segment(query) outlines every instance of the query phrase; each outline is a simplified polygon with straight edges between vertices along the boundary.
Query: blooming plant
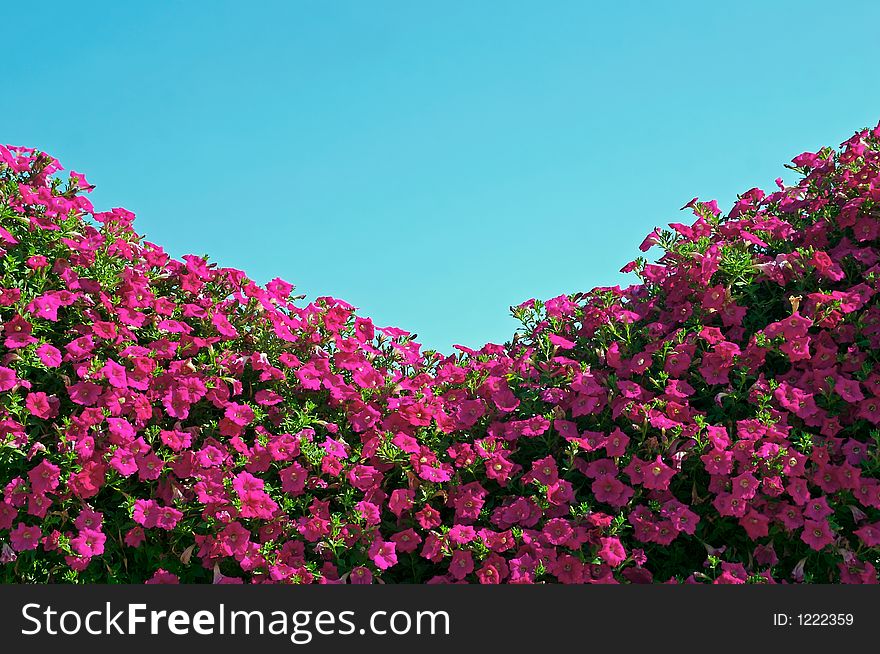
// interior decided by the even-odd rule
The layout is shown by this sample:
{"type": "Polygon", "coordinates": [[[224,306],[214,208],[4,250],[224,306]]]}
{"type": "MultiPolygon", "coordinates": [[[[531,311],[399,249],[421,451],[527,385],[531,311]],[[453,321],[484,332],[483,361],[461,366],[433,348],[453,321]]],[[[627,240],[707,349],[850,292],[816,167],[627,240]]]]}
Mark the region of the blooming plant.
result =
{"type": "Polygon", "coordinates": [[[654,262],[640,257],[623,268],[640,279],[628,288],[606,287],[511,308],[523,325],[510,342],[446,356],[422,349],[405,330],[377,327],[343,301],[323,296],[307,304],[280,278],[260,287],[243,273],[191,255],[177,261],[135,232],[130,211],[94,211],[82,173],[65,174],[55,158],[28,148],[0,147],[0,579],[6,582],[286,583],[877,583],[880,554],[880,431],[880,302],[880,126],[859,132],[840,146],[794,157],[797,185],[743,192],[726,216],[711,202],[690,201],[695,221],[652,232],[640,248],[663,250],[654,262]]]}

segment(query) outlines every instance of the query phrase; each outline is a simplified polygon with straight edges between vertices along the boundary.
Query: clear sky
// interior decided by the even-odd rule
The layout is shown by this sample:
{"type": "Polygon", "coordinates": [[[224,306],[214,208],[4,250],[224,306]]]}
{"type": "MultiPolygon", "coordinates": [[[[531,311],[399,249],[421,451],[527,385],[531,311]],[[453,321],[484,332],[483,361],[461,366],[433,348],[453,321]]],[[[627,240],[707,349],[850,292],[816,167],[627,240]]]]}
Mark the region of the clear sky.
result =
{"type": "Polygon", "coordinates": [[[880,119],[880,3],[868,1],[604,2],[429,1],[70,2],[10,0],[4,4],[0,142],[45,149],[98,186],[91,199],[102,209],[121,205],[137,213],[139,231],[174,255],[205,254],[264,283],[277,275],[297,285],[300,293],[342,297],[378,322],[415,331],[425,346],[447,352],[455,342],[471,346],[508,340],[515,326],[507,307],[532,297],[543,298],[630,280],[617,272],[652,227],[687,218],[677,210],[695,195],[730,205],[736,194],[754,186],[769,188],[792,155],[839,142],[880,119]]]}

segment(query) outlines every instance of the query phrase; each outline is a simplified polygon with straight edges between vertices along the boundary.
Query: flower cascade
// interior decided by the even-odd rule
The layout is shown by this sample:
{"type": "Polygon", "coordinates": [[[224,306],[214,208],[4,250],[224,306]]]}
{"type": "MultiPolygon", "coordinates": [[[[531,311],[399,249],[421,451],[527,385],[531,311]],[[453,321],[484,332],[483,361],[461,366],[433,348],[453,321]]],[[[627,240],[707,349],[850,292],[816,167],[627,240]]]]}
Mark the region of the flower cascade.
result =
{"type": "Polygon", "coordinates": [[[641,256],[622,268],[639,282],[512,306],[522,326],[508,343],[444,354],[423,350],[408,331],[378,327],[344,301],[322,296],[308,304],[281,278],[260,286],[241,272],[192,255],[176,260],[135,232],[132,212],[94,210],[88,180],[39,150],[0,145],[0,582],[253,583],[877,583],[880,564],[880,301],[880,127],[860,131],[840,146],[795,156],[796,185],[744,192],[725,216],[714,201],[689,201],[695,220],[652,231],[639,249],[663,251],[653,262],[641,256]]]}

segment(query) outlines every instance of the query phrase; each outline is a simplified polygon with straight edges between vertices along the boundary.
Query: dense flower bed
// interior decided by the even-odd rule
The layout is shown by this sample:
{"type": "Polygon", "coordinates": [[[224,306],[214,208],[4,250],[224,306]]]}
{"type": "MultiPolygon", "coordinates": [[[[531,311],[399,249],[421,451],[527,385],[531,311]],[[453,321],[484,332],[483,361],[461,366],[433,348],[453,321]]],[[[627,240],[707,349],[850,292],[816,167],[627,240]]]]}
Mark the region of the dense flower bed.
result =
{"type": "Polygon", "coordinates": [[[795,157],[800,183],[768,193],[751,188],[724,217],[713,202],[689,202],[696,221],[649,234],[640,249],[663,248],[655,264],[639,258],[625,266],[641,283],[521,304],[513,309],[523,326],[510,343],[445,355],[423,351],[405,330],[377,327],[342,301],[324,296],[307,305],[279,278],[262,288],[240,272],[189,255],[179,262],[136,234],[128,210],[93,211],[86,178],[31,148],[0,148],[0,580],[34,582],[400,583],[833,582],[876,583],[880,541],[880,483],[878,477],[880,306],[877,301],[880,222],[880,127],[859,132],[840,147],[795,157]]]}

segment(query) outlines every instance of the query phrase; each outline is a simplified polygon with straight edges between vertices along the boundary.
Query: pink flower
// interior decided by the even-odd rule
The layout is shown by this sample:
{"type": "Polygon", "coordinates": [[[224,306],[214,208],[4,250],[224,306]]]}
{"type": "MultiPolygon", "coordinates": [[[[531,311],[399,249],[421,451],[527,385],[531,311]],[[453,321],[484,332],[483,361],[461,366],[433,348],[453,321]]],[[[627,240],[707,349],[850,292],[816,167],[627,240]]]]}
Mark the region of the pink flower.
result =
{"type": "Polygon", "coordinates": [[[412,529],[407,529],[407,530],[393,534],[390,539],[396,544],[396,552],[407,553],[415,551],[420,543],[422,542],[422,538],[412,529]]]}
{"type": "Polygon", "coordinates": [[[31,485],[32,493],[43,494],[54,491],[59,486],[60,471],[60,467],[52,463],[44,458],[40,463],[29,471],[28,475],[31,485]]]}
{"type": "Polygon", "coordinates": [[[102,390],[100,385],[90,382],[80,382],[68,387],[68,394],[72,402],[79,405],[86,406],[94,406],[97,402],[102,390]]]}
{"type": "Polygon", "coordinates": [[[152,451],[145,453],[139,453],[135,456],[135,460],[138,471],[139,479],[144,480],[157,480],[163,471],[164,462],[152,451]]]}
{"type": "Polygon", "coordinates": [[[759,486],[759,482],[754,476],[749,473],[745,473],[733,478],[731,492],[734,497],[747,500],[754,497],[759,486]]]}
{"type": "Polygon", "coordinates": [[[48,261],[46,257],[41,255],[36,255],[29,257],[26,261],[26,266],[34,270],[37,270],[45,267],[48,265],[48,261]]]}
{"type": "Polygon", "coordinates": [[[554,518],[545,523],[543,530],[543,534],[552,545],[562,545],[568,541],[574,533],[572,528],[568,521],[560,518],[554,518]]]}
{"type": "Polygon", "coordinates": [[[659,454],[655,461],[645,466],[642,479],[642,484],[645,488],[657,490],[667,490],[672,477],[676,474],[675,470],[664,464],[659,454]]]}
{"type": "Polygon", "coordinates": [[[432,529],[440,524],[440,513],[430,505],[425,505],[421,510],[416,513],[416,520],[420,527],[426,530],[432,529]]]}
{"type": "Polygon", "coordinates": [[[605,449],[608,456],[615,457],[623,456],[630,441],[629,437],[624,432],[618,428],[615,428],[608,437],[605,442],[605,449]]]}
{"type": "Polygon", "coordinates": [[[564,350],[568,350],[574,348],[575,344],[574,342],[570,340],[555,334],[549,334],[548,339],[552,345],[560,349],[564,350]]]}
{"type": "Polygon", "coordinates": [[[789,361],[794,362],[811,359],[810,346],[810,337],[804,337],[787,340],[781,344],[779,349],[788,356],[789,361]]]}
{"type": "Polygon", "coordinates": [[[128,477],[134,474],[138,471],[137,461],[131,450],[126,447],[117,447],[113,453],[109,462],[111,467],[124,477],[128,477]]]}
{"type": "Polygon", "coordinates": [[[880,522],[867,525],[864,525],[854,532],[865,545],[869,547],[876,547],[880,546],[880,522]]]}
{"type": "Polygon", "coordinates": [[[711,475],[727,475],[732,471],[733,465],[733,459],[732,452],[718,449],[715,449],[700,457],[704,464],[706,471],[711,475]]]}
{"type": "Polygon", "coordinates": [[[181,431],[176,431],[163,430],[159,432],[160,441],[174,451],[178,452],[191,446],[191,435],[189,432],[181,431]]]}
{"type": "Polygon", "coordinates": [[[19,382],[19,380],[14,370],[6,367],[0,366],[0,392],[4,391],[8,391],[14,388],[19,382]]]}
{"type": "Polygon", "coordinates": [[[874,397],[863,400],[859,405],[858,416],[867,420],[875,425],[880,423],[880,398],[874,397]]]}
{"type": "Polygon", "coordinates": [[[455,550],[452,555],[452,558],[449,565],[449,572],[455,579],[459,580],[463,579],[474,570],[474,563],[472,553],[466,550],[455,550]]]}
{"type": "Polygon", "coordinates": [[[183,516],[183,514],[180,510],[168,506],[164,507],[159,507],[156,512],[156,526],[160,528],[168,531],[172,530],[183,516]]]}
{"type": "Polygon", "coordinates": [[[473,541],[476,537],[476,531],[471,525],[454,525],[449,531],[447,535],[450,543],[461,545],[464,545],[473,541]]]}
{"type": "Polygon", "coordinates": [[[751,508],[739,521],[745,530],[750,538],[754,540],[768,535],[769,518],[751,508]]]}
{"type": "Polygon", "coordinates": [[[383,541],[380,539],[375,539],[372,543],[369,549],[369,554],[370,558],[377,567],[382,570],[386,570],[397,563],[396,546],[394,542],[383,541]]]}
{"type": "MultiPolygon", "coordinates": [[[[584,583],[586,572],[586,568],[583,562],[578,558],[566,553],[558,557],[551,567],[551,571],[556,577],[560,583],[567,584],[579,584],[584,583]]],[[[523,575],[523,582],[530,581],[529,575],[523,575]]]]}
{"type": "Polygon", "coordinates": [[[318,390],[321,386],[321,382],[320,373],[313,363],[308,363],[294,373],[296,377],[304,389],[311,390],[318,390]]]}
{"type": "Polygon", "coordinates": [[[100,529],[103,522],[103,514],[94,510],[87,506],[81,509],[74,523],[77,529],[80,530],[88,528],[100,529]]]}
{"type": "Polygon", "coordinates": [[[250,491],[241,495],[241,506],[240,513],[242,517],[251,518],[269,519],[273,518],[278,510],[278,505],[273,501],[269,495],[261,491],[250,491]]]}
{"type": "Polygon", "coordinates": [[[598,556],[611,566],[617,566],[626,560],[627,556],[624,547],[618,538],[612,537],[601,537],[600,542],[601,546],[598,552],[598,556]]]}
{"type": "Polygon", "coordinates": [[[157,522],[159,510],[159,506],[157,502],[153,500],[147,500],[139,499],[134,502],[132,513],[132,517],[135,522],[147,528],[155,527],[157,522]]]}
{"type": "Polygon", "coordinates": [[[50,419],[56,417],[60,406],[60,402],[56,396],[49,396],[43,392],[32,392],[27,395],[25,405],[29,412],[36,417],[43,419],[50,419]]]}
{"type": "Polygon", "coordinates": [[[139,547],[144,541],[146,537],[143,528],[139,526],[137,526],[130,529],[125,535],[124,540],[125,544],[133,548],[139,547]]]}
{"type": "Polygon", "coordinates": [[[805,509],[804,507],[803,515],[807,518],[814,521],[821,521],[828,517],[834,513],[833,509],[829,505],[827,499],[823,497],[808,500],[805,509]]]}
{"type": "Polygon", "coordinates": [[[218,542],[220,543],[224,553],[228,556],[238,554],[243,554],[247,551],[250,544],[250,532],[246,529],[238,522],[232,522],[223,529],[218,536],[218,542]]]}
{"type": "Polygon", "coordinates": [[[823,549],[834,541],[834,535],[827,521],[823,521],[805,520],[801,537],[802,540],[814,550],[819,551],[823,549]]]}
{"type": "Polygon", "coordinates": [[[228,419],[240,426],[247,426],[256,418],[253,410],[250,406],[234,403],[229,403],[226,407],[224,415],[228,419]]]}
{"type": "Polygon", "coordinates": [[[670,500],[665,503],[661,509],[661,515],[669,519],[672,523],[676,530],[690,535],[694,534],[697,526],[700,521],[700,516],[693,512],[684,504],[676,500],[670,500]]]}
{"type": "Polygon", "coordinates": [[[60,366],[62,361],[61,352],[51,344],[45,343],[36,348],[36,353],[41,362],[49,368],[56,368],[60,366]]]}
{"type": "Polygon", "coordinates": [[[388,504],[389,508],[395,515],[399,517],[405,512],[412,508],[415,495],[415,491],[408,489],[395,489],[392,493],[388,504]]]}
{"type": "Polygon", "coordinates": [[[376,504],[364,500],[356,503],[355,507],[365,521],[369,525],[375,525],[380,523],[380,509],[376,504]]]}
{"type": "Polygon", "coordinates": [[[36,549],[39,545],[42,533],[39,527],[35,526],[28,526],[20,522],[9,534],[12,547],[18,552],[36,549]]]}
{"type": "Polygon", "coordinates": [[[36,517],[44,518],[47,514],[52,502],[46,495],[38,494],[31,494],[28,498],[28,513],[36,517]]]}
{"type": "Polygon", "coordinates": [[[527,475],[526,479],[530,481],[535,480],[545,486],[553,484],[559,479],[558,470],[556,463],[552,456],[548,456],[533,462],[531,472],[527,475]]]}
{"type": "Polygon", "coordinates": [[[304,491],[308,477],[308,473],[306,469],[298,463],[295,463],[279,471],[279,477],[281,481],[281,490],[295,497],[301,495],[304,491]]]}
{"type": "Polygon", "coordinates": [[[356,465],[349,472],[347,477],[352,486],[364,492],[368,491],[371,487],[378,486],[381,482],[382,476],[376,468],[372,466],[356,465]]]}
{"type": "Polygon", "coordinates": [[[500,584],[507,573],[503,574],[499,569],[500,565],[503,561],[503,559],[497,564],[492,564],[487,562],[475,573],[480,584],[500,584]]]}
{"type": "Polygon", "coordinates": [[[4,343],[9,349],[16,349],[25,347],[38,342],[32,335],[33,326],[19,315],[16,315],[4,325],[4,332],[6,336],[4,343]]]}
{"type": "Polygon", "coordinates": [[[238,332],[228,319],[228,318],[221,313],[214,313],[212,317],[212,323],[217,330],[218,333],[228,339],[234,339],[238,337],[238,332]]]}
{"type": "Polygon", "coordinates": [[[128,387],[127,372],[125,367],[109,359],[102,368],[101,371],[112,387],[117,388],[124,389],[128,387]]]}
{"type": "Polygon", "coordinates": [[[105,534],[98,530],[86,528],[81,530],[70,542],[72,550],[81,556],[86,557],[98,556],[104,553],[104,547],[106,540],[105,534]]]}
{"type": "Polygon", "coordinates": [[[261,479],[248,472],[241,472],[232,480],[232,488],[241,496],[249,492],[257,492],[263,490],[265,482],[261,479]]]}
{"type": "Polygon", "coordinates": [[[54,322],[58,320],[57,312],[61,308],[62,304],[58,296],[54,294],[47,293],[34,299],[28,306],[27,310],[34,315],[40,318],[54,322]]]}
{"type": "Polygon", "coordinates": [[[180,584],[179,579],[176,575],[161,568],[159,568],[148,580],[143,583],[148,584],[180,584]]]}
{"type": "Polygon", "coordinates": [[[591,486],[592,491],[597,501],[605,503],[616,508],[619,508],[625,505],[633,495],[633,489],[620,482],[617,478],[609,475],[604,475],[595,480],[591,486]]]}
{"type": "Polygon", "coordinates": [[[349,578],[350,583],[355,584],[371,584],[373,579],[372,574],[369,569],[363,566],[358,566],[351,571],[349,578]]]}

